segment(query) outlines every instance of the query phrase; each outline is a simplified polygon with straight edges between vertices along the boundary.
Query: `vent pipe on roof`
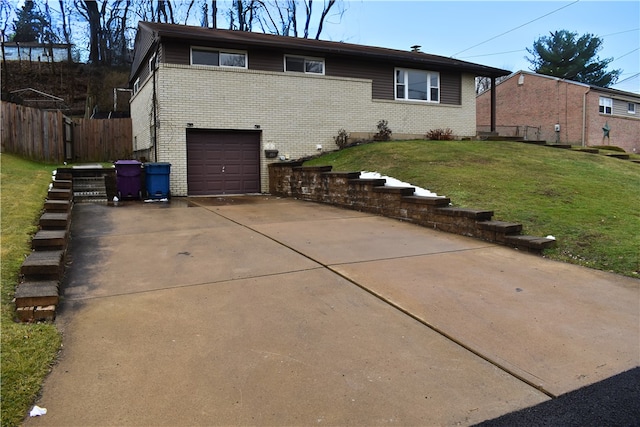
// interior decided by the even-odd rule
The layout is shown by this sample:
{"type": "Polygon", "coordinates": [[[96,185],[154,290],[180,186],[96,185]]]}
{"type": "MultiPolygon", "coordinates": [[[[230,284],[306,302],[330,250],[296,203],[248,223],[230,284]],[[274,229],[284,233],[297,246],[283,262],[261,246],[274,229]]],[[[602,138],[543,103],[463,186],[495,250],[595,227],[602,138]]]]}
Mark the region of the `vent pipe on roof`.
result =
{"type": "Polygon", "coordinates": [[[414,52],[421,52],[420,47],[421,49],[421,45],[415,45],[411,46],[411,51],[414,52]]]}

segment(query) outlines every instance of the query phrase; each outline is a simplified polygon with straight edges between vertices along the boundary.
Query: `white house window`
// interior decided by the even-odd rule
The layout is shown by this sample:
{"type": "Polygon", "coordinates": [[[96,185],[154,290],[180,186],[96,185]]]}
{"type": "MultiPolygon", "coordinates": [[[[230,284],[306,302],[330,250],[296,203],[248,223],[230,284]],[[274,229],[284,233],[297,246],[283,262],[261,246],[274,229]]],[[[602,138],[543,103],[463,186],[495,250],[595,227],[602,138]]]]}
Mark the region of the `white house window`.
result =
{"type": "Polygon", "coordinates": [[[636,107],[635,103],[628,103],[628,113],[631,114],[635,114],[636,112],[636,107]]]}
{"type": "Polygon", "coordinates": [[[140,78],[137,78],[134,83],[133,86],[133,91],[134,95],[138,93],[140,84],[140,78]]]}
{"type": "Polygon", "coordinates": [[[602,114],[612,114],[612,99],[610,98],[604,97],[600,97],[599,100],[599,112],[602,114]]]}
{"type": "Polygon", "coordinates": [[[191,65],[204,65],[226,67],[231,67],[246,68],[247,60],[247,56],[246,52],[225,50],[221,50],[202,48],[191,48],[191,65]]]}
{"type": "Polygon", "coordinates": [[[324,74],[324,60],[319,58],[312,58],[293,56],[285,56],[285,72],[297,72],[315,74],[324,74]]]}
{"type": "Polygon", "coordinates": [[[439,102],[439,72],[434,72],[421,70],[401,69],[396,69],[395,87],[396,99],[403,100],[416,100],[430,102],[439,102]]]}

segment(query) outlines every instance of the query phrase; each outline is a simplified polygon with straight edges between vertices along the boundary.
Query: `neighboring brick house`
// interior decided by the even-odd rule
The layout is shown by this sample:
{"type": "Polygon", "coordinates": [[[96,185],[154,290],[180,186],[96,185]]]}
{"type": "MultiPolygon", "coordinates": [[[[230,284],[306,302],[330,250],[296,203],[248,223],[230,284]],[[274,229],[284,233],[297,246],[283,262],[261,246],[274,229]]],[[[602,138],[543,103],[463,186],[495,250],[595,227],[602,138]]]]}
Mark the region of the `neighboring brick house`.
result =
{"type": "MultiPolygon", "coordinates": [[[[545,140],[549,143],[557,143],[587,146],[592,145],[616,145],[631,153],[640,153],[640,94],[593,86],[581,83],[524,71],[518,71],[496,85],[495,123],[497,132],[502,136],[520,136],[532,140],[545,140]],[[605,124],[610,128],[609,138],[603,138],[605,124]]],[[[479,132],[489,130],[491,89],[477,96],[477,123],[479,132]]]]}
{"type": "Polygon", "coordinates": [[[134,153],[151,161],[171,162],[170,191],[174,196],[267,192],[268,188],[268,164],[283,159],[294,159],[337,148],[333,138],[343,128],[354,136],[369,136],[375,133],[378,122],[385,119],[396,138],[423,137],[430,129],[451,128],[457,137],[473,137],[476,132],[475,76],[486,76],[492,78],[507,75],[509,71],[414,51],[403,51],[341,43],[199,27],[141,22],[138,27],[130,83],[134,93],[131,102],[134,153]]]}

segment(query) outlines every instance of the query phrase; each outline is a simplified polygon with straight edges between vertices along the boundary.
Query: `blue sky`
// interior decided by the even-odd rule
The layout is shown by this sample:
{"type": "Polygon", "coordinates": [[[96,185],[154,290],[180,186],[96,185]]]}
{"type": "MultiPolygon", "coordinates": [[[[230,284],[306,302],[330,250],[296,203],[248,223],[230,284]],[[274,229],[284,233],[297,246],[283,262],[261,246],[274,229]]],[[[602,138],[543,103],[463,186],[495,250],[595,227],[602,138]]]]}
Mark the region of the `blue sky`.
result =
{"type": "Polygon", "coordinates": [[[346,10],[341,20],[333,16],[325,27],[321,38],[352,43],[407,50],[413,45],[421,45],[421,51],[514,71],[529,70],[526,48],[531,48],[535,40],[554,31],[565,29],[580,34],[590,33],[603,39],[603,46],[598,55],[601,59],[614,58],[608,69],[622,69],[623,73],[614,88],[640,93],[640,1],[591,1],[587,0],[553,1],[408,1],[352,0],[344,2],[346,10]]]}

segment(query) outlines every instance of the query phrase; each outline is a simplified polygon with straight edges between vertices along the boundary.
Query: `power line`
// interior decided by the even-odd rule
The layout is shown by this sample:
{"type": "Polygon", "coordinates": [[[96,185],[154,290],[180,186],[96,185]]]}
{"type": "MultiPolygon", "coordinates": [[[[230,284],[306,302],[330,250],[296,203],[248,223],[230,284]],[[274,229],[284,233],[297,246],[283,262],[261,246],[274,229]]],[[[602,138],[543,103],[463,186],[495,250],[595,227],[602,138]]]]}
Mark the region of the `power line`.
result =
{"type": "Polygon", "coordinates": [[[483,54],[468,56],[464,56],[459,59],[462,59],[473,58],[477,57],[492,56],[512,53],[523,52],[527,50],[525,49],[518,49],[520,50],[515,50],[495,53],[483,54]]]}
{"type": "Polygon", "coordinates": [[[634,28],[636,29],[632,29],[619,32],[609,34],[601,36],[604,37],[608,37],[610,36],[622,34],[630,32],[634,32],[640,30],[640,28],[634,28]]]}
{"type": "Polygon", "coordinates": [[[640,72],[629,77],[615,83],[615,85],[617,85],[621,83],[625,82],[634,78],[640,76],[640,72]]]}
{"type": "Polygon", "coordinates": [[[620,56],[619,56],[612,61],[613,62],[614,62],[626,56],[639,50],[640,50],[640,48],[636,48],[632,50],[620,56]]]}
{"type": "Polygon", "coordinates": [[[519,26],[502,33],[470,47],[454,54],[450,57],[455,57],[459,54],[467,51],[500,37],[523,27],[539,20],[559,11],[572,5],[579,2],[581,0],[576,0],[571,3],[561,7],[546,14],[525,23],[519,26]]]}

